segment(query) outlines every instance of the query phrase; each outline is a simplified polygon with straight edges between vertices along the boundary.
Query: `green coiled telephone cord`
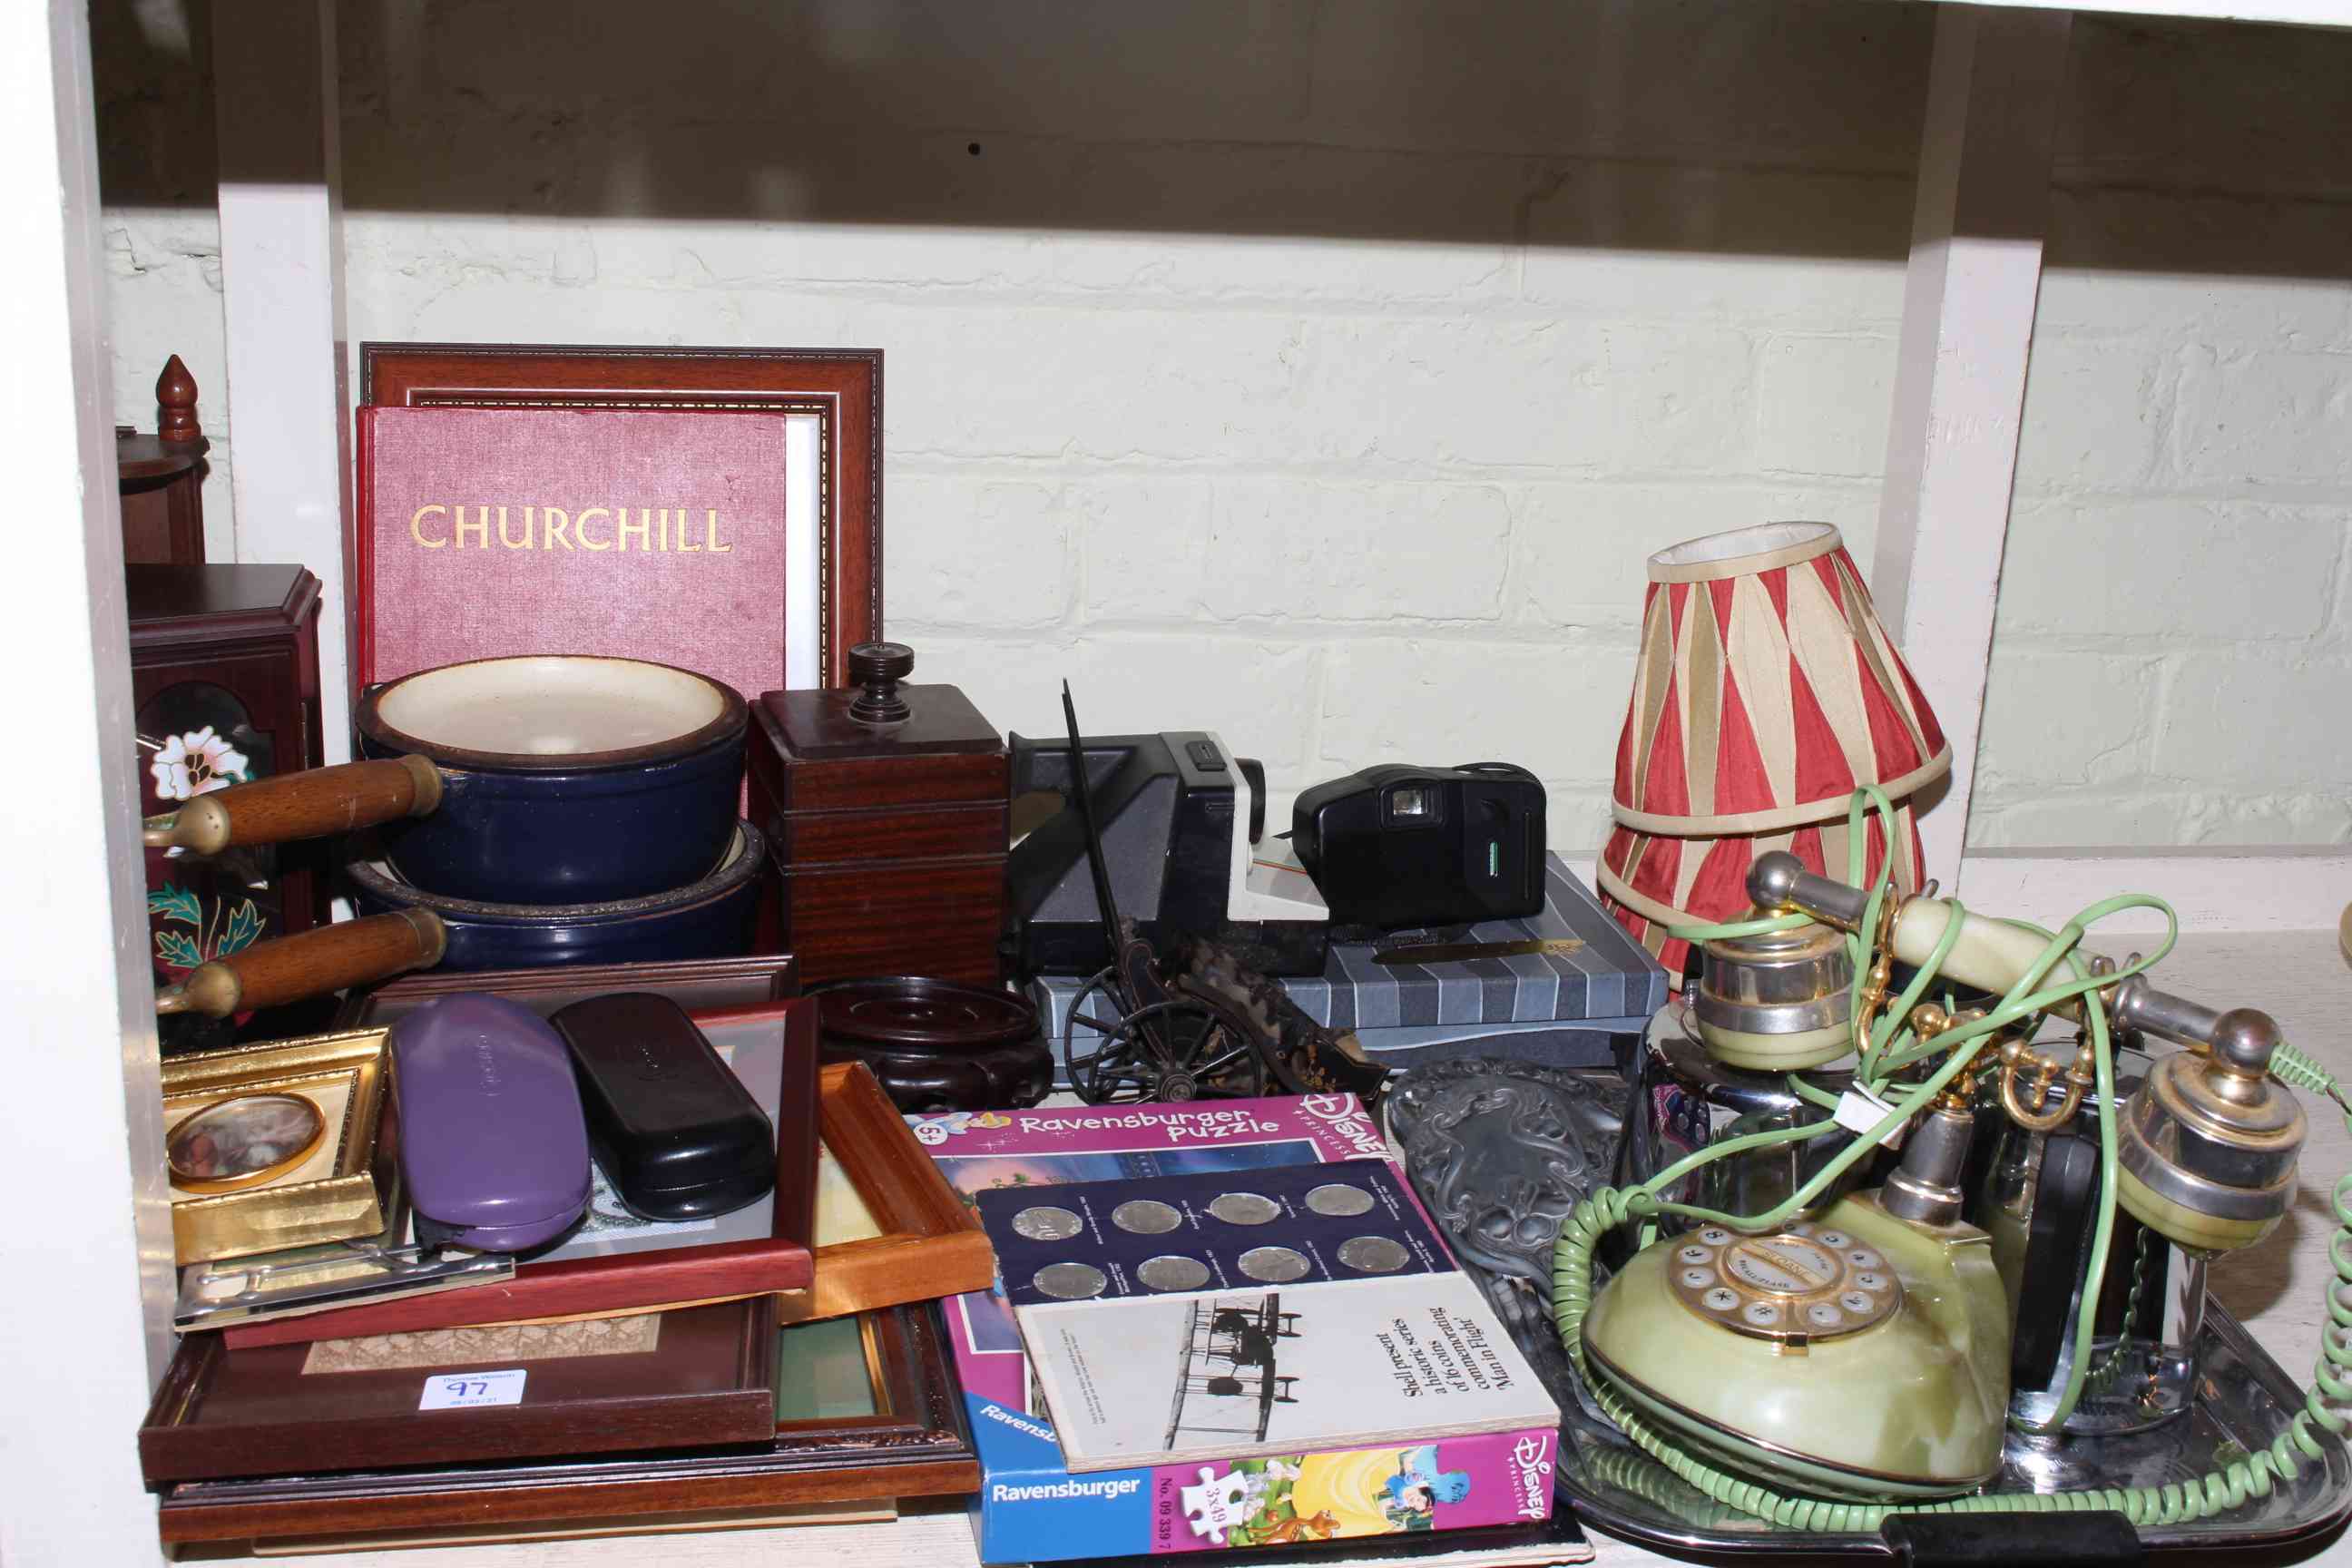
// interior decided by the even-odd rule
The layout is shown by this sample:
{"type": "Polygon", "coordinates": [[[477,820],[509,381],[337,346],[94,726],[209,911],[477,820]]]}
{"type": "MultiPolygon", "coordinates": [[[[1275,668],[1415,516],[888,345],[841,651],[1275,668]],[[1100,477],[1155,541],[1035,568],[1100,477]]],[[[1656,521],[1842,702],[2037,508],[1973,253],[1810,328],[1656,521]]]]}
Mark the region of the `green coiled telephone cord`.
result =
{"type": "MultiPolygon", "coordinates": [[[[1862,1042],[1856,1080],[1883,1097],[1893,1091],[1893,1075],[1936,1054],[1950,1053],[1929,1077],[1780,1205],[1759,1215],[1736,1216],[1658,1196],[1706,1163],[1758,1148],[1809,1140],[1841,1131],[1834,1121],[1765,1131],[1708,1145],[1633,1188],[1601,1188],[1578,1205],[1564,1223],[1555,1249],[1552,1314],[1562,1346],[1596,1403],[1631,1441],[1672,1473],[1710,1499],[1790,1529],[1833,1532],[1873,1532],[1889,1513],[2115,1510],[2137,1525],[2177,1523],[2206,1517],[2268,1494],[2276,1479],[2295,1478],[2303,1460],[2324,1461],[2313,1426],[2341,1435],[2348,1419],[2330,1405],[2352,1401],[2352,1174],[2338,1179],[2330,1199],[2339,1227],[2329,1246],[2328,1323],[2304,1406],[2272,1445],[2189,1482],[2044,1493],[1981,1494],[1924,1504],[1853,1503],[1790,1496],[1725,1469],[1685,1449],[1592,1372],[1584,1353],[1581,1325],[1591,1303],[1593,1251],[1601,1237],[1626,1221],[1672,1213],[1753,1231],[1775,1228],[1801,1212],[1894,1129],[1927,1106],[1997,1034],[2077,996],[2095,1059],[2098,1104],[2115,1103],[2112,1050],[2100,991],[2152,965],[2170,950],[2179,928],[2169,906],[2147,895],[2122,895],[2090,906],[2053,934],[2032,967],[1983,1016],[1919,1042],[1906,1021],[1958,938],[1963,912],[1957,900],[1929,960],[1862,1042]],[[2126,908],[2155,908],[2167,917],[2168,934],[2154,952],[2104,975],[2092,975],[2072,951],[2092,923],[2126,908]],[[2070,978],[2045,987],[2044,979],[2063,963],[2070,978]]],[[[2118,1163],[2113,1115],[2100,1117],[2102,1192],[2088,1278],[2103,1277],[2112,1230],[2118,1163]]],[[[2326,1095],[2352,1116],[2336,1082],[2308,1057],[2283,1043],[2273,1054],[2270,1073],[2288,1086],[2326,1095]]],[[[1888,822],[1894,815],[1884,795],[1865,786],[1848,808],[1849,884],[1864,880],[1863,813],[1873,807],[1888,822]]],[[[1801,913],[1670,930],[1678,941],[1720,940],[1807,923],[1801,913]]],[[[2091,1312],[2080,1312],[2074,1370],[2055,1413],[2038,1429],[2053,1431],[2074,1407],[2090,1367],[2091,1312]]],[[[1857,1005],[1874,957],[1865,936],[1849,934],[1857,1005]]],[[[1859,931],[1875,932],[1887,887],[1884,880],[1871,892],[1859,931]]]]}

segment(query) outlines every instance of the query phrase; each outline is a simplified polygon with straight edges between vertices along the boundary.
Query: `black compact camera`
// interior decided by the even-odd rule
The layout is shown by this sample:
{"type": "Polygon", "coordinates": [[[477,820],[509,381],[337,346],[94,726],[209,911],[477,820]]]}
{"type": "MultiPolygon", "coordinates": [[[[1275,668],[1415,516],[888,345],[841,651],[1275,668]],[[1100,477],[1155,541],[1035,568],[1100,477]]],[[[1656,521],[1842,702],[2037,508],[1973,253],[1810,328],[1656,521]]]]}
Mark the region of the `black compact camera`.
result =
{"type": "Polygon", "coordinates": [[[1475,763],[1445,770],[1398,764],[1377,766],[1311,787],[1295,798],[1292,845],[1323,896],[1334,923],[1391,929],[1445,925],[1536,915],[1544,904],[1545,789],[1530,772],[1507,763],[1475,763]]]}

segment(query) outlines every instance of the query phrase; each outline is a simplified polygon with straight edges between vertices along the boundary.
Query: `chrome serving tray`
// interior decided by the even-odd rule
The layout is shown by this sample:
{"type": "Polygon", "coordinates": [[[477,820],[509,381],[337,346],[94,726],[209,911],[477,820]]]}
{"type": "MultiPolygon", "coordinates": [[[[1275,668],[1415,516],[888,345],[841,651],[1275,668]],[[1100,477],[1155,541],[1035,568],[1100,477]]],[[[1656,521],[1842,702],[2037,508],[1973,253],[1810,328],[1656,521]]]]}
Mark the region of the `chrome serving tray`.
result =
{"type": "MultiPolygon", "coordinates": [[[[1592,1187],[1611,1179],[1601,1118],[1624,1107],[1625,1086],[1613,1074],[1475,1058],[1419,1068],[1401,1078],[1389,1099],[1390,1123],[1418,1191],[1469,1270],[1485,1283],[1512,1333],[1565,1411],[1555,1478],[1560,1495],[1588,1523],[1626,1540],[1676,1552],[1713,1555],[1767,1553],[1891,1558],[1895,1551],[1875,1532],[1827,1533],[1787,1529],[1713,1501],[1638,1450],[1592,1405],[1553,1334],[1549,1313],[1549,1247],[1538,1235],[1592,1187]]],[[[2204,1316],[2202,1373],[2191,1410],[2159,1427],[2119,1437],[2048,1439],[2011,1433],[1995,1492],[2033,1492],[2186,1482],[2272,1443],[2303,1405],[2303,1390],[2216,1300],[2204,1316]]],[[[2352,1512],[2352,1459],[2336,1438],[2315,1430],[2325,1458],[2230,1512],[2194,1522],[2142,1527],[2138,1538],[2148,1552],[2279,1546],[2323,1532],[2352,1512]]]]}
{"type": "MultiPolygon", "coordinates": [[[[2303,1403],[2295,1384],[2218,1303],[2210,1303],[2203,1338],[2204,1372],[2195,1405],[2187,1415],[2131,1436],[2053,1441],[2011,1433],[1995,1492],[2026,1492],[2183,1482],[2273,1441],[2303,1403]]],[[[1562,1497],[1588,1522],[1620,1537],[1663,1549],[1706,1553],[1790,1552],[1885,1557],[1893,1551],[1878,1533],[1820,1533],[1785,1529],[1714,1502],[1643,1455],[1591,1407],[1555,1341],[1539,1368],[1557,1395],[1577,1406],[1562,1431],[1556,1482],[1562,1497]]],[[[2190,1523],[2141,1526],[2138,1538],[2147,1552],[2276,1546],[2325,1531],[2352,1510],[2352,1467],[2341,1444],[2321,1433],[2325,1464],[2304,1464],[2295,1478],[2226,1513],[2190,1523]]],[[[2030,1545],[2021,1542],[2020,1561],[2030,1557],[2030,1545]]],[[[2036,1516],[2021,1514],[2021,1530],[2036,1516]]]]}

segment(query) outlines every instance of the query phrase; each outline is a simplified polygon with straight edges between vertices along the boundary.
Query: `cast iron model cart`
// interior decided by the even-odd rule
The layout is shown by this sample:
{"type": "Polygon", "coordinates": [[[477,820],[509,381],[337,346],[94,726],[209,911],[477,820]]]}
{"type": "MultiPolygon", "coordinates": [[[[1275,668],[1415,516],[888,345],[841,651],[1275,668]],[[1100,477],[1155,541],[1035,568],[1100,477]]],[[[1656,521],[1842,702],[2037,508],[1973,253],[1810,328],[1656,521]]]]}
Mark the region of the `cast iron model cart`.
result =
{"type": "Polygon", "coordinates": [[[1150,944],[1134,937],[1131,922],[1122,921],[1118,962],[1092,976],[1072,1005],[1061,1043],[1073,1089],[1088,1103],[1182,1102],[1202,1098],[1249,1098],[1266,1093],[1267,1074],[1255,1031],[1230,1007],[1198,995],[1176,992],[1162,981],[1150,944]]]}
{"type": "Polygon", "coordinates": [[[1277,984],[1253,971],[1224,945],[1194,933],[1179,939],[1166,963],[1118,910],[1095,817],[1073,700],[1065,682],[1063,699],[1070,748],[1072,788],[1086,830],[1090,872],[1112,963],[1091,977],[1075,1000],[1062,1031],[1061,1046],[1072,1089],[1087,1103],[1172,1102],[1281,1094],[1354,1092],[1369,1110],[1375,1105],[1387,1074],[1291,1005],[1277,984]]]}

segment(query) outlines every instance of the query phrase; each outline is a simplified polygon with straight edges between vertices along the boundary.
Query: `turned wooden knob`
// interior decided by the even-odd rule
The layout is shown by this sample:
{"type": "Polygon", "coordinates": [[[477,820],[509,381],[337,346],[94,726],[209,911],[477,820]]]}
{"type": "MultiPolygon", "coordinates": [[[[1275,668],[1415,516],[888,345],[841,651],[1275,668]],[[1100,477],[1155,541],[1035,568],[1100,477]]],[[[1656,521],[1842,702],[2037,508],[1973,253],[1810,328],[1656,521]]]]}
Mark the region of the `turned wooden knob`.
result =
{"type": "Polygon", "coordinates": [[[914,668],[914,654],[906,645],[887,642],[872,642],[853,646],[847,656],[851,679],[864,689],[850,705],[850,716],[856,721],[877,724],[900,722],[909,716],[910,707],[899,694],[897,686],[914,668]]]}
{"type": "Polygon", "coordinates": [[[158,439],[164,443],[188,445],[203,440],[196,411],[199,388],[178,354],[171,355],[158,378],[155,390],[158,407],[158,439]]]}

